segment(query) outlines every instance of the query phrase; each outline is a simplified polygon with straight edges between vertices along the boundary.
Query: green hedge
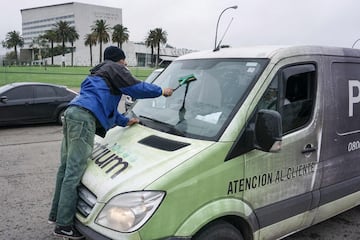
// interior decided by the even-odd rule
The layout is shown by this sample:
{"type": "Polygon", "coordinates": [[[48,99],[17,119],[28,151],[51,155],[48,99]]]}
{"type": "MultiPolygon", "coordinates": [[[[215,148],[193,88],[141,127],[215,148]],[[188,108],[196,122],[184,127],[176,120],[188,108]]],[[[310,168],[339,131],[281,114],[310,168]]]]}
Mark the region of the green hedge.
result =
{"type": "MultiPolygon", "coordinates": [[[[60,67],[28,66],[26,67],[8,66],[6,67],[0,67],[0,86],[10,83],[17,82],[44,82],[62,85],[64,85],[70,88],[79,88],[81,83],[85,77],[89,74],[90,67],[60,67]]],[[[135,77],[143,81],[154,69],[150,68],[130,67],[130,70],[135,77]]]]}

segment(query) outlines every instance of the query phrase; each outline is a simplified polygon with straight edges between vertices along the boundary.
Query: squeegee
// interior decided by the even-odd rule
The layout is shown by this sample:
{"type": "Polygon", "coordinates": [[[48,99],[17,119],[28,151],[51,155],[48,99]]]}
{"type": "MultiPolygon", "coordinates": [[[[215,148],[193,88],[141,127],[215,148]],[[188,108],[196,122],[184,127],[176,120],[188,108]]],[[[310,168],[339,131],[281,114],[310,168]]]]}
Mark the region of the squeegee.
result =
{"type": "Polygon", "coordinates": [[[185,84],[189,84],[187,83],[197,80],[195,76],[193,75],[195,74],[192,74],[182,77],[178,80],[179,84],[174,90],[173,88],[173,91],[177,90],[179,87],[185,84]]]}

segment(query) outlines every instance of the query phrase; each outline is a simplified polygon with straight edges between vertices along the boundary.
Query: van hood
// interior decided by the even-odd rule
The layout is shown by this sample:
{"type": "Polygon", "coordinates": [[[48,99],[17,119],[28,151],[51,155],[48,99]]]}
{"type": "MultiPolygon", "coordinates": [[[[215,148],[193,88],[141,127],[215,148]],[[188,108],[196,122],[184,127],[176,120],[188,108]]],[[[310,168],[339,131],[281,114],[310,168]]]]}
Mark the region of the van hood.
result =
{"type": "Polygon", "coordinates": [[[98,202],[106,202],[115,195],[125,192],[142,190],[159,178],[196,154],[204,150],[215,142],[180,137],[173,135],[160,132],[137,124],[134,126],[124,128],[120,127],[116,127],[110,130],[104,139],[96,136],[93,152],[82,180],[82,184],[88,188],[92,193],[96,195],[98,202]]]}

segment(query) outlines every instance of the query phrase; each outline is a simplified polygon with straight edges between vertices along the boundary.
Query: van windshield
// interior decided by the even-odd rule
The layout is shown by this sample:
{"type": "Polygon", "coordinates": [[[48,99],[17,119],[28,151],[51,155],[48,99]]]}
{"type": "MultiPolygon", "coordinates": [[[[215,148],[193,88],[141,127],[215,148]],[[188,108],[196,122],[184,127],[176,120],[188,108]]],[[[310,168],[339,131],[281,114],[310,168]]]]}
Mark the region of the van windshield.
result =
{"type": "Polygon", "coordinates": [[[132,113],[140,119],[141,124],[166,132],[178,135],[200,139],[215,140],[220,136],[221,130],[225,128],[233,114],[239,107],[249,89],[263,70],[267,62],[267,59],[198,59],[194,60],[183,60],[174,62],[153,82],[159,86],[175,88],[179,86],[179,83],[183,83],[173,94],[171,97],[162,97],[151,99],[142,99],[137,102],[132,109],[132,113]],[[197,79],[186,83],[182,80],[188,76],[192,76],[197,79]]]}

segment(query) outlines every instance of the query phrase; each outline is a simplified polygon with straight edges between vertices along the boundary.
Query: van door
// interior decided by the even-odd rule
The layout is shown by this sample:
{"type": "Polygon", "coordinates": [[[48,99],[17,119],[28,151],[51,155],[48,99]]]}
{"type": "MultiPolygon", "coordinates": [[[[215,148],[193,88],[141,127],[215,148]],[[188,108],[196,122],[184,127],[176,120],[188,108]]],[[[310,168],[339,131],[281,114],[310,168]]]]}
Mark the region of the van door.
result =
{"type": "Polygon", "coordinates": [[[245,177],[242,183],[245,200],[251,204],[258,219],[261,239],[277,238],[295,230],[309,225],[308,221],[308,211],[316,207],[316,202],[313,202],[313,193],[318,161],[319,134],[321,130],[321,125],[318,120],[319,112],[315,109],[318,101],[316,92],[317,80],[317,71],[315,63],[307,63],[286,66],[279,69],[269,86],[260,100],[257,109],[272,109],[277,111],[282,115],[283,131],[282,150],[277,153],[266,153],[255,150],[245,154],[245,177]]]}
{"type": "Polygon", "coordinates": [[[315,222],[319,222],[329,217],[340,213],[359,204],[360,178],[360,75],[360,59],[341,57],[328,57],[328,66],[325,87],[323,139],[320,162],[323,169],[323,175],[321,185],[321,198],[319,210],[315,222]]]}

